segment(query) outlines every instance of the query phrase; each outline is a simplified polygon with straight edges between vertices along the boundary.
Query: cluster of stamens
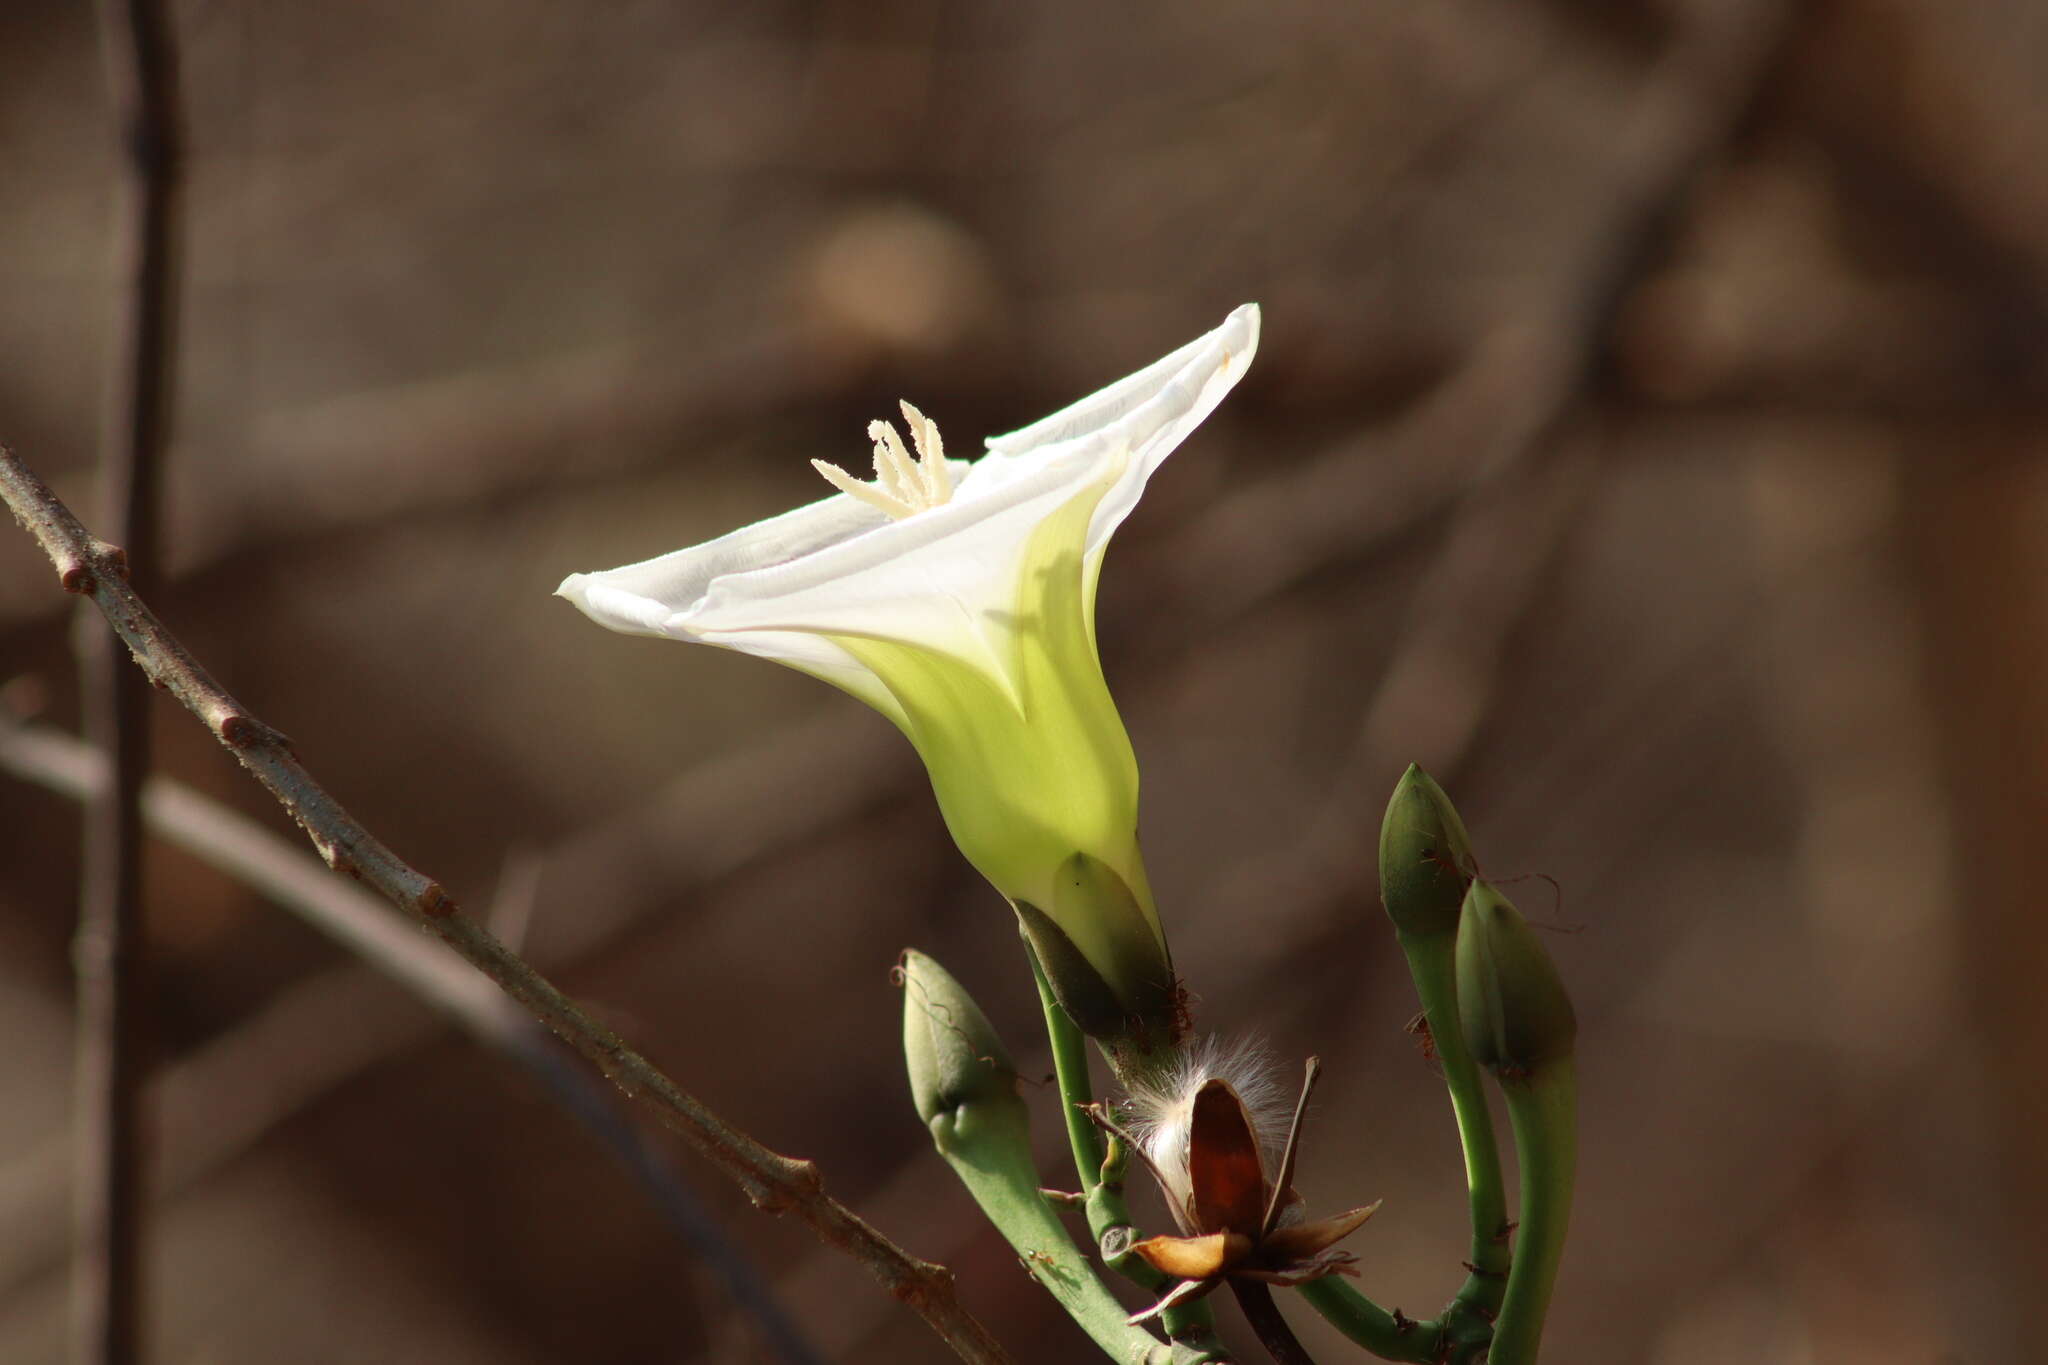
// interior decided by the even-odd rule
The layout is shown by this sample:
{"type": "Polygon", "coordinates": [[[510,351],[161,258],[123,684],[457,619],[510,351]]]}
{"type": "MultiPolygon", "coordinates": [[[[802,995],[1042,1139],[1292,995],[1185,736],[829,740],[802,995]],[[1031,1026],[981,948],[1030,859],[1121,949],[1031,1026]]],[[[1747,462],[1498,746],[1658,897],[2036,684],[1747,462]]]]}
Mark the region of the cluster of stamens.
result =
{"type": "Polygon", "coordinates": [[[814,459],[811,464],[831,485],[899,521],[950,501],[953,488],[937,426],[905,400],[900,405],[916,451],[915,458],[894,425],[880,419],[869,424],[868,435],[873,443],[875,483],[863,482],[832,463],[814,459]]]}

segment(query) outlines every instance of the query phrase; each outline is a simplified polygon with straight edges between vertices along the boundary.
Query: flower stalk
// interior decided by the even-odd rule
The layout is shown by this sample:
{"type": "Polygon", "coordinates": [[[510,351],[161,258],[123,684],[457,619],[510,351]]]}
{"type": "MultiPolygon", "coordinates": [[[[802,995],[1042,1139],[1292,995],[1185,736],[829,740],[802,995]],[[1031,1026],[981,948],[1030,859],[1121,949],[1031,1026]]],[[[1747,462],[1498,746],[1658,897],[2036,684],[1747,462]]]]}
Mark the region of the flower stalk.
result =
{"type": "Polygon", "coordinates": [[[1564,1056],[1520,1077],[1502,1077],[1501,1086],[1515,1137],[1520,1175],[1520,1222],[1516,1236],[1515,1260],[1493,1336],[1488,1365],[1531,1365],[1536,1359],[1566,1240],[1576,1172],[1576,1076],[1574,1059],[1564,1056]]]}
{"type": "Polygon", "coordinates": [[[1513,1260],[1487,1358],[1491,1365],[1534,1365],[1568,1229],[1576,1166],[1575,1010],[1546,949],[1517,909],[1491,885],[1475,879],[1464,900],[1456,946],[1457,992],[1462,1027],[1475,1059],[1492,1071],[1506,1101],[1516,1145],[1520,1183],[1520,1215],[1513,1260]]]}
{"type": "MultiPolygon", "coordinates": [[[[1132,1152],[1118,1136],[1106,1137],[1090,1116],[1094,1100],[1084,1036],[1061,1006],[1027,941],[1027,948],[1047,1028],[1065,1125],[1083,1198],[1088,1227],[1103,1264],[1150,1293],[1159,1294],[1168,1286],[1167,1278],[1131,1249],[1139,1237],[1126,1203],[1124,1180],[1132,1152]]],[[[1197,1301],[1172,1306],[1161,1314],[1161,1325],[1170,1340],[1201,1351],[1217,1349],[1213,1314],[1207,1302],[1197,1301]]]]}
{"type": "Polygon", "coordinates": [[[1465,825],[1442,788],[1418,766],[1411,765],[1395,788],[1383,820],[1378,854],[1382,897],[1422,1005],[1424,1023],[1449,1096],[1465,1160],[1470,1218],[1469,1275],[1445,1313],[1445,1328],[1455,1344],[1484,1344],[1504,1293],[1510,1258],[1506,1192],[1498,1146],[1479,1068],[1467,1044],[1461,1022],[1456,977],[1456,946],[1462,907],[1476,864],[1465,825]]]}

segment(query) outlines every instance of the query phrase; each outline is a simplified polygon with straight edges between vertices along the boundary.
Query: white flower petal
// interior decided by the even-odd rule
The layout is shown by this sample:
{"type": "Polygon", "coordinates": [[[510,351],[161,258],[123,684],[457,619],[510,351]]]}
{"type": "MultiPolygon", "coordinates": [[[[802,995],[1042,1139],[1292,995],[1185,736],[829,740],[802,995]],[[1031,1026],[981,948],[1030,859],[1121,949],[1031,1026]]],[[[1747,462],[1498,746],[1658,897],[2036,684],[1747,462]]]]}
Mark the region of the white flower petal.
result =
{"type": "Polygon", "coordinates": [[[1008,666],[997,638],[1010,629],[1026,542],[1049,514],[1088,488],[1079,458],[1048,463],[972,500],[963,497],[782,564],[718,577],[700,598],[664,622],[663,633],[699,637],[761,632],[867,636],[907,641],[951,655],[1001,677],[1008,666]]]}
{"type": "Polygon", "coordinates": [[[1132,457],[1118,484],[1099,505],[1090,530],[1088,552],[1098,552],[1136,503],[1150,474],[1218,404],[1244,373],[1257,349],[1261,317],[1256,303],[1234,309],[1221,326],[1140,371],[1029,426],[985,442],[992,458],[976,464],[968,479],[996,474],[992,466],[1064,455],[1079,446],[1104,454],[1122,446],[1132,457]]]}
{"type": "Polygon", "coordinates": [[[556,591],[600,624],[623,633],[669,637],[668,619],[701,599],[715,578],[798,559],[891,523],[886,515],[842,494],[792,510],[696,546],[611,570],[568,576],[556,591]]]}

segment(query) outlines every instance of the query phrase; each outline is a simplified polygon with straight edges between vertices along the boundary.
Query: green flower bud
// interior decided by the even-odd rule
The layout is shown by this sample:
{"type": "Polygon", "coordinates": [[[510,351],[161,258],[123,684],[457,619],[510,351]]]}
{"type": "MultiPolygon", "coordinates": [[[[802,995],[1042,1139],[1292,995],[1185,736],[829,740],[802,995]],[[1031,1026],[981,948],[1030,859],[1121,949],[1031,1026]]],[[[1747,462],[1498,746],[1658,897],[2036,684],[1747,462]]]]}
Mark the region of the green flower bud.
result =
{"type": "Polygon", "coordinates": [[[981,1009],[952,976],[932,958],[914,950],[905,951],[899,975],[905,992],[904,1047],[913,1099],[918,1115],[936,1131],[942,1119],[950,1123],[958,1111],[974,1105],[1022,1105],[1016,1093],[1017,1073],[995,1030],[981,1009]]]}
{"type": "Polygon", "coordinates": [[[1397,785],[1386,810],[1381,831],[1379,861],[1382,900],[1389,915],[1401,933],[1422,937],[1454,933],[1474,868],[1468,833],[1453,806],[1439,785],[1418,766],[1411,764],[1397,785]]]}
{"type": "Polygon", "coordinates": [[[1526,1075],[1545,1063],[1571,1056],[1576,1033],[1575,1011],[1548,953],[1517,909],[1486,882],[1475,880],[1465,898],[1456,941],[1456,977],[1459,1013],[1464,1039],[1475,1060],[1506,1075],[1526,1075]]]}

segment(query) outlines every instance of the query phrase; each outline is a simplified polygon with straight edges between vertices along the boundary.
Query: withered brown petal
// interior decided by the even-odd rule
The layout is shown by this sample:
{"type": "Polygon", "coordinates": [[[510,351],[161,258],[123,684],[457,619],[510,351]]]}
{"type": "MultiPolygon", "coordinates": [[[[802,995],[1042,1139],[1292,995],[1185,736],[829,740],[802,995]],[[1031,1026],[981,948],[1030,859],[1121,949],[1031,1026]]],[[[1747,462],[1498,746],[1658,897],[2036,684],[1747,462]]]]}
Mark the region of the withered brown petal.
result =
{"type": "Polygon", "coordinates": [[[1219,1232],[1196,1237],[1156,1236],[1136,1242],[1131,1249],[1162,1273],[1188,1280],[1207,1279],[1221,1274],[1248,1254],[1252,1247],[1251,1239],[1241,1234],[1219,1232]]]}
{"type": "Polygon", "coordinates": [[[1260,1244],[1261,1260],[1267,1263],[1308,1260],[1348,1236],[1372,1216],[1380,1206],[1380,1200],[1370,1205],[1335,1216],[1276,1229],[1260,1244]]]}
{"type": "Polygon", "coordinates": [[[1241,1267],[1232,1272],[1233,1278],[1248,1279],[1283,1287],[1291,1287],[1336,1274],[1356,1276],[1357,1272],[1350,1267],[1355,1258],[1348,1253],[1340,1251],[1327,1251],[1310,1260],[1272,1269],[1241,1267]]]}
{"type": "Polygon", "coordinates": [[[1259,1141],[1243,1102],[1228,1081],[1212,1078],[1201,1087],[1193,1101],[1188,1140],[1188,1161],[1193,1216],[1197,1228],[1209,1231],[1234,1231],[1256,1236],[1261,1230],[1268,1194],[1259,1141]]]}

